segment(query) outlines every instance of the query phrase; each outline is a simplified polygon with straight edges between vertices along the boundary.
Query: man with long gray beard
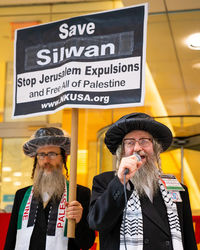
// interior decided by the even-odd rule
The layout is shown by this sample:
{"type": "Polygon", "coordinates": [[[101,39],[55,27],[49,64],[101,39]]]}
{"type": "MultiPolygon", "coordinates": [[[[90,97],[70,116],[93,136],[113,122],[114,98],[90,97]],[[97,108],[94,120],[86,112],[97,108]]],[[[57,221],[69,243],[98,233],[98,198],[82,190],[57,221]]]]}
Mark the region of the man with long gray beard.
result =
{"type": "Polygon", "coordinates": [[[89,226],[94,229],[99,231],[100,245],[100,250],[196,250],[197,248],[195,239],[190,205],[187,187],[179,183],[175,176],[171,175],[163,175],[161,168],[160,153],[166,150],[170,145],[172,141],[172,134],[169,128],[163,124],[156,121],[148,115],[143,113],[133,113],[124,116],[114,123],[108,130],[105,135],[105,143],[112,154],[116,155],[116,171],[106,172],[94,177],[93,181],[92,194],[88,218],[89,226]]]}
{"type": "Polygon", "coordinates": [[[17,191],[15,197],[13,208],[8,231],[4,250],[75,250],[84,250],[88,249],[93,245],[95,237],[94,231],[89,228],[87,219],[90,197],[90,190],[84,186],[77,185],[77,200],[68,203],[69,187],[68,182],[63,173],[63,165],[68,177],[66,162],[67,156],[70,152],[70,139],[63,130],[53,127],[47,128],[39,128],[31,139],[24,144],[23,149],[25,154],[34,158],[34,162],[32,174],[33,182],[33,186],[26,187],[17,191]],[[74,219],[76,223],[75,235],[74,239],[67,237],[67,219],[74,219]]]}

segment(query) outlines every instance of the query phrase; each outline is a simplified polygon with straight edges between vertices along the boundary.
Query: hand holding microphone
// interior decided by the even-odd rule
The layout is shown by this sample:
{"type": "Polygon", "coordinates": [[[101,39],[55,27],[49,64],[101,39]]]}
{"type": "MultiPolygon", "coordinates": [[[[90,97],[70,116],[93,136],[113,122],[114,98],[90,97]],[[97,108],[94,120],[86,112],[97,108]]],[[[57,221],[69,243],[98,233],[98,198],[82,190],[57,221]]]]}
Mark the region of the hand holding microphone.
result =
{"type": "Polygon", "coordinates": [[[138,153],[134,152],[133,155],[135,155],[137,159],[138,163],[139,162],[141,161],[141,157],[138,153]]]}
{"type": "Polygon", "coordinates": [[[124,182],[124,174],[126,177],[126,182],[132,177],[133,177],[135,173],[142,164],[141,157],[138,153],[134,152],[133,155],[127,157],[123,157],[120,164],[118,172],[118,177],[123,185],[124,182]]]}
{"type": "MultiPolygon", "coordinates": [[[[140,162],[141,161],[141,157],[138,153],[134,152],[133,155],[136,156],[137,160],[137,162],[140,162]]],[[[129,169],[127,167],[124,172],[124,175],[127,175],[129,173],[129,169]]]]}

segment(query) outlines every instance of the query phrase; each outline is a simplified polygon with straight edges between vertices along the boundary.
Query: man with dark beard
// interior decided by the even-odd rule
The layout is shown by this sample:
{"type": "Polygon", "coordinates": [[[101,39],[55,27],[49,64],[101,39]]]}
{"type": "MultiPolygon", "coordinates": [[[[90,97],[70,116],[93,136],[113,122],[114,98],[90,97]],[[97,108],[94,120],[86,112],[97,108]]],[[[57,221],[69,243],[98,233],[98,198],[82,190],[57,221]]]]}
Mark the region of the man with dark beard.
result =
{"type": "Polygon", "coordinates": [[[93,244],[95,238],[95,234],[93,230],[89,229],[87,219],[90,197],[90,190],[84,186],[77,185],[77,201],[68,202],[69,186],[67,181],[63,174],[63,165],[68,176],[66,162],[67,156],[70,152],[70,138],[65,134],[63,130],[52,127],[47,128],[42,128],[36,131],[32,138],[24,144],[23,149],[25,154],[34,158],[34,163],[32,175],[33,181],[33,186],[26,187],[17,191],[15,197],[13,208],[8,231],[4,250],[68,250],[85,250],[90,248],[93,244]],[[67,237],[67,219],[74,219],[76,223],[75,235],[74,239],[67,237]]]}
{"type": "Polygon", "coordinates": [[[90,227],[99,231],[100,245],[100,250],[197,250],[193,227],[191,211],[188,193],[186,186],[180,184],[174,176],[170,175],[163,175],[161,169],[160,153],[166,150],[170,145],[172,141],[172,134],[169,128],[163,124],[156,121],[148,115],[143,113],[132,113],[121,118],[111,126],[106,133],[105,138],[105,143],[112,154],[116,155],[116,171],[106,172],[94,177],[93,181],[92,194],[88,218],[90,227]]]}

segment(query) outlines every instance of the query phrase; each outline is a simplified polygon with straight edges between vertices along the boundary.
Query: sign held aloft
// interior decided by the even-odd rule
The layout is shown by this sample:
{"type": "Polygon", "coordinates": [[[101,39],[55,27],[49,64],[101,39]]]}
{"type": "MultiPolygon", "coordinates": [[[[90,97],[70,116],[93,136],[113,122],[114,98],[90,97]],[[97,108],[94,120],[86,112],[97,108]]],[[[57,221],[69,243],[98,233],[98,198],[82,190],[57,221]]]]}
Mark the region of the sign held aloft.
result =
{"type": "Polygon", "coordinates": [[[15,73],[13,117],[20,117],[33,116],[53,113],[63,108],[107,108],[130,107],[143,105],[144,99],[144,74],[146,55],[147,4],[141,4],[136,6],[72,18],[17,30],[15,38],[15,73]]]}

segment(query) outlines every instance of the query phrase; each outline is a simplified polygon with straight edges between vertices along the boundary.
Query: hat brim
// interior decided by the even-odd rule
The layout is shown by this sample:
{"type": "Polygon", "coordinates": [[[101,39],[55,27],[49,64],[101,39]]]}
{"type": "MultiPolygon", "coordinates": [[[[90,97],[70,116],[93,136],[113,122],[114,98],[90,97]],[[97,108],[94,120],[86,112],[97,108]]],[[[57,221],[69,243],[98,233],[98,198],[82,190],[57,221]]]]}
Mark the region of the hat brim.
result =
{"type": "Polygon", "coordinates": [[[23,149],[25,154],[31,157],[34,157],[37,153],[37,151],[40,147],[48,145],[51,145],[60,147],[64,149],[66,154],[69,155],[70,153],[70,137],[58,136],[53,137],[55,136],[48,137],[50,136],[45,136],[41,138],[37,138],[30,140],[23,145],[23,149]]]}
{"type": "Polygon", "coordinates": [[[145,119],[141,118],[139,119],[135,118],[137,119],[124,120],[120,120],[112,125],[111,126],[106,133],[104,141],[106,145],[112,154],[116,154],[116,151],[118,147],[122,142],[123,139],[126,134],[134,130],[143,130],[151,134],[153,137],[155,139],[160,143],[162,147],[162,151],[166,151],[171,144],[172,142],[172,135],[171,131],[168,127],[163,124],[152,119],[145,119]]]}

